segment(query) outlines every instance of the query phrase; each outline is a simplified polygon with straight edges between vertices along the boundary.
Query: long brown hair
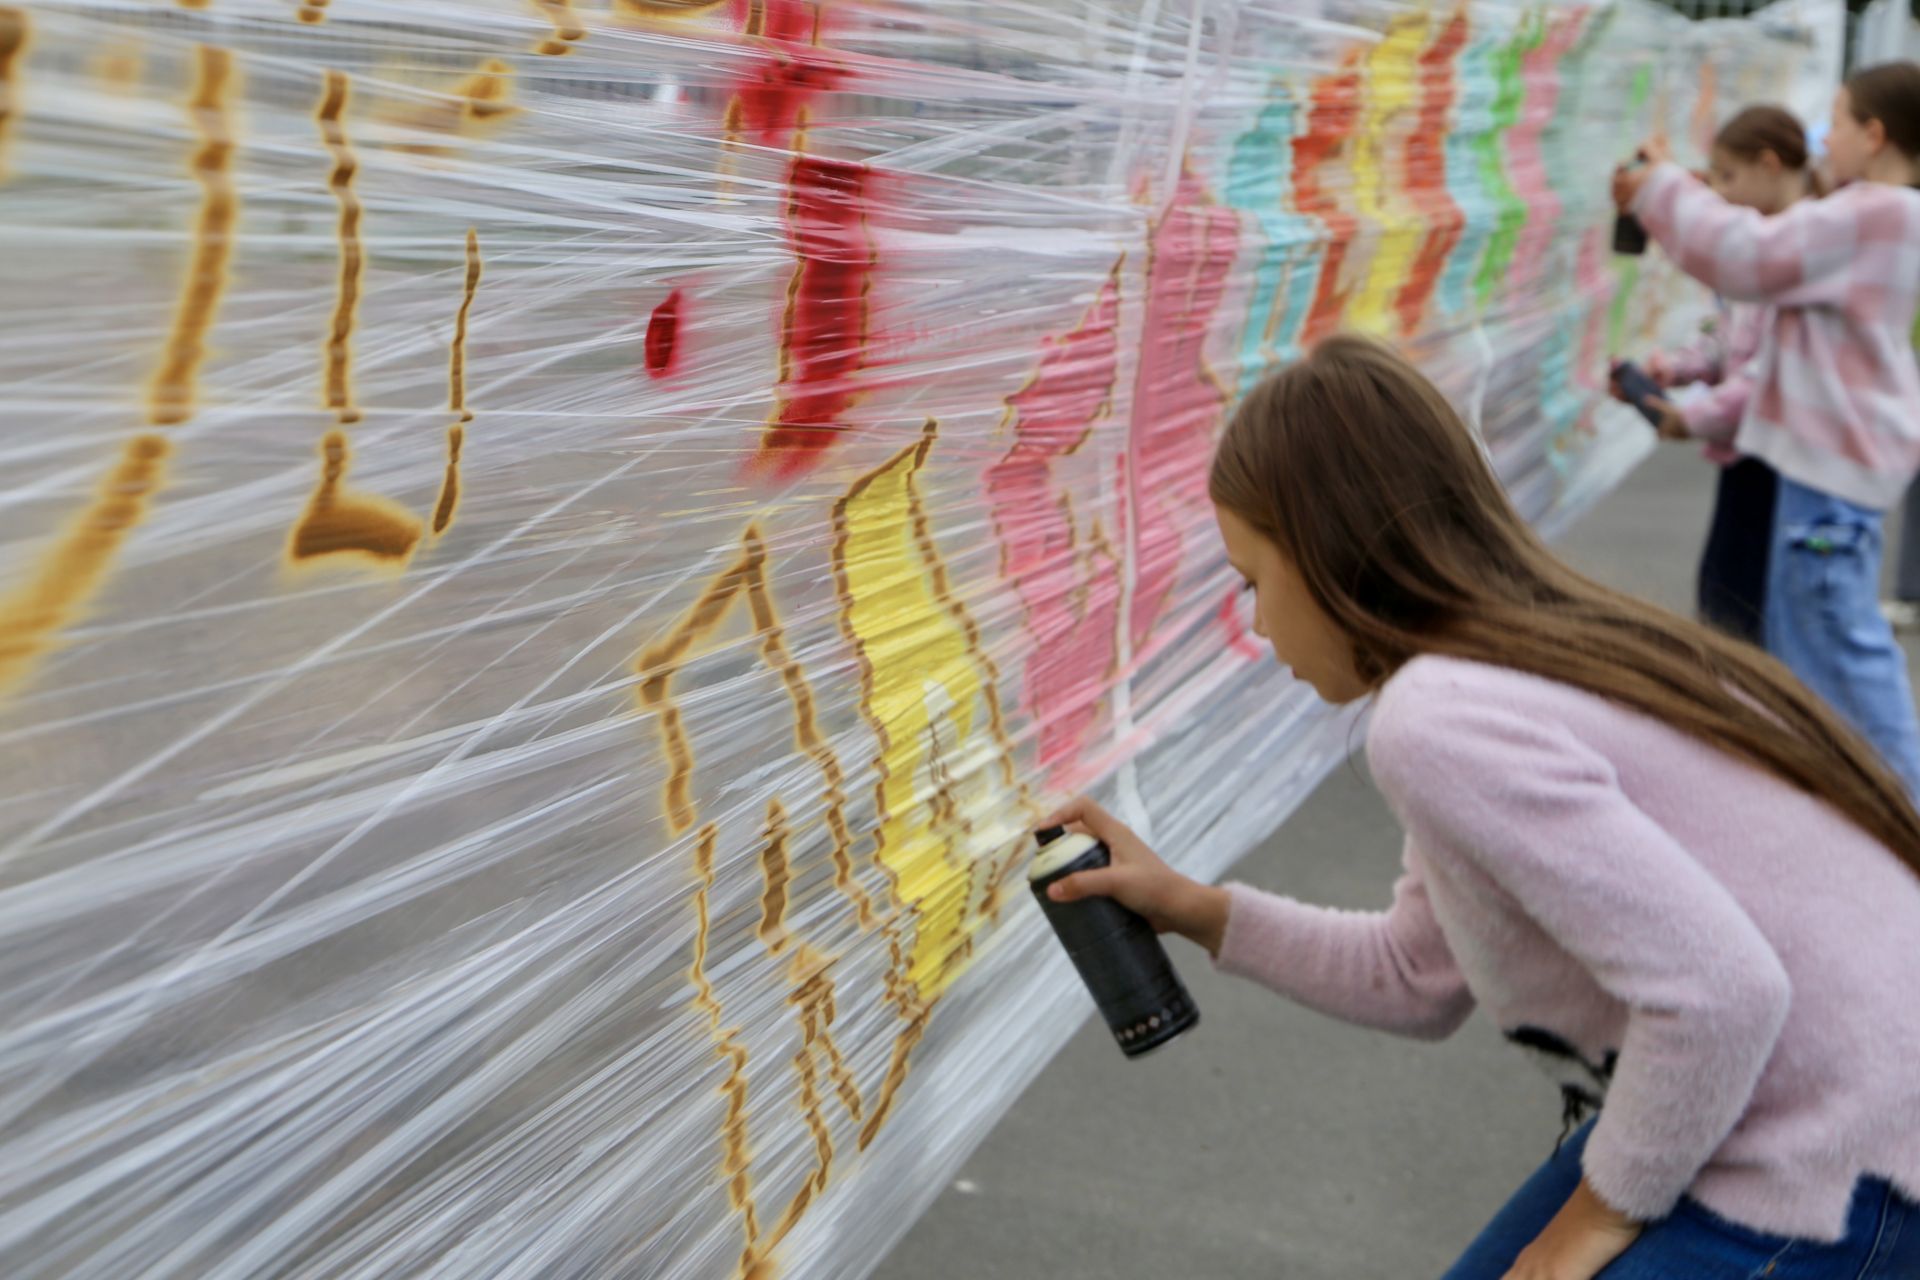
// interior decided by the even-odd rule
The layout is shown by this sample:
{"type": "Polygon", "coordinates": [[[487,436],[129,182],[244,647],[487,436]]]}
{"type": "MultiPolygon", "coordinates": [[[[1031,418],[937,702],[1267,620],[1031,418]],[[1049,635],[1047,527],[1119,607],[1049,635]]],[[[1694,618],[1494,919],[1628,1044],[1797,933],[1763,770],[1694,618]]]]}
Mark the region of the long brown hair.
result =
{"type": "Polygon", "coordinates": [[[1852,116],[1863,125],[1874,119],[1881,121],[1889,142],[1908,159],[1920,159],[1920,66],[1909,60],[1880,64],[1857,71],[1845,81],[1852,116]]]}
{"type": "Polygon", "coordinates": [[[1351,640],[1358,670],[1374,689],[1419,653],[1440,654],[1503,666],[1568,684],[1658,719],[1826,801],[1920,872],[1920,814],[1873,750],[1769,656],[1744,644],[1591,581],[1553,556],[1511,505],[1471,434],[1437,388],[1392,349],[1364,338],[1341,334],[1262,383],[1242,403],[1221,440],[1210,474],[1210,497],[1273,541],[1293,561],[1317,603],[1351,640]]]}

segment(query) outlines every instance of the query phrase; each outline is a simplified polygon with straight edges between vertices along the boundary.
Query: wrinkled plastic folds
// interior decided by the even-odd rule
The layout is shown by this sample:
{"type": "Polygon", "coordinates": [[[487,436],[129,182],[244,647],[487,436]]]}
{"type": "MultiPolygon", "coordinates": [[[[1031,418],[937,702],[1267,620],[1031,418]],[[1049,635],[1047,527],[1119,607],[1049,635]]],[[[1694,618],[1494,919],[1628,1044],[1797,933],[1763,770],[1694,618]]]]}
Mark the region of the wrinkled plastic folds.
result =
{"type": "Polygon", "coordinates": [[[1694,148],[1720,114],[1793,78],[1805,47],[1773,26],[1692,27],[1656,8],[1253,0],[899,0],[817,5],[796,0],[4,0],[0,28],[0,1271],[33,1278],[857,1276],[868,1272],[1089,1008],[1023,887],[1028,825],[1071,791],[1105,795],[1189,872],[1213,877],[1276,823],[1345,748],[1355,725],[1315,703],[1252,638],[1205,499],[1207,454],[1239,391],[1323,333],[1354,326],[1400,342],[1462,406],[1528,518],[1560,525],[1645,451],[1645,427],[1604,405],[1604,365],[1700,302],[1659,260],[1613,261],[1606,171],[1656,125],[1694,148]]]}

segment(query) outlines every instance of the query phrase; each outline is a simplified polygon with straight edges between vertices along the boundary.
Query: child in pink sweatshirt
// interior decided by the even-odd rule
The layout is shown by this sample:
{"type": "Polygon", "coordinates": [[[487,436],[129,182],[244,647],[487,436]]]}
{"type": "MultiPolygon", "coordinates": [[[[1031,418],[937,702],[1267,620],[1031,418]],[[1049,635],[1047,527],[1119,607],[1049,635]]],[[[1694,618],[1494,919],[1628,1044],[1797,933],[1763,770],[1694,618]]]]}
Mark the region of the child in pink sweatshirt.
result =
{"type": "Polygon", "coordinates": [[[1734,442],[1740,453],[1767,461],[1779,475],[1763,628],[1767,648],[1872,741],[1914,794],[1920,794],[1920,727],[1902,653],[1878,605],[1883,510],[1902,495],[1920,465],[1920,377],[1909,341],[1920,302],[1920,89],[1920,65],[1897,62],[1857,72],[1837,94],[1827,140],[1829,169],[1841,188],[1822,200],[1801,202],[1772,218],[1730,203],[1674,164],[1616,174],[1615,195],[1687,272],[1727,297],[1773,306],[1773,320],[1754,365],[1753,389],[1734,442]]]}
{"type": "Polygon", "coordinates": [[[1328,702],[1376,698],[1368,748],[1375,779],[1407,831],[1403,872],[1383,913],[1330,910],[1238,885],[1219,889],[1184,878],[1090,800],[1054,815],[1108,843],[1113,865],[1054,885],[1058,899],[1103,894],[1210,949],[1220,966],[1338,1018],[1438,1040],[1481,1006],[1514,1042],[1555,1065],[1570,1125],[1597,1108],[1446,1275],[1448,1280],[1743,1280],[1762,1275],[1887,1280],[1920,1276],[1920,971],[1920,813],[1872,749],[1762,651],[1584,580],[1546,551],[1509,504],[1468,430],[1432,384],[1386,347],[1341,336],[1254,389],[1224,434],[1209,482],[1229,562],[1256,594],[1256,631],[1328,702]]]}
{"type": "MultiPolygon", "coordinates": [[[[1757,644],[1763,643],[1762,623],[1777,482],[1773,468],[1760,458],[1742,456],[1732,444],[1753,390],[1753,367],[1774,317],[1766,304],[1721,299],[1718,325],[1700,340],[1669,355],[1656,355],[1647,362],[1647,371],[1662,387],[1702,386],[1689,396],[1654,402],[1664,412],[1661,433],[1667,439],[1703,439],[1707,457],[1720,467],[1711,527],[1698,569],[1696,603],[1701,620],[1757,644]]],[[[1804,126],[1792,113],[1776,105],[1754,105],[1739,112],[1719,130],[1710,149],[1709,185],[1728,202],[1773,216],[1808,196],[1810,187],[1809,156],[1804,126]]]]}

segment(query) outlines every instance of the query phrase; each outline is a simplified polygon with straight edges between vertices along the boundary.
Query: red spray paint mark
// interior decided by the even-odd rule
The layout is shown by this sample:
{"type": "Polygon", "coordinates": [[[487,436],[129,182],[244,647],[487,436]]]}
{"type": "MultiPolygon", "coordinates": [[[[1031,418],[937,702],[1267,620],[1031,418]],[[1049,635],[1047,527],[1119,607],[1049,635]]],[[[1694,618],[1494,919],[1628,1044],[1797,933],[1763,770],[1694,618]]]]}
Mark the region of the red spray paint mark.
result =
{"type": "Polygon", "coordinates": [[[1522,63],[1523,103],[1519,120],[1508,134],[1508,169],[1515,193],[1528,203],[1529,213],[1517,239],[1506,286],[1514,297],[1520,297],[1537,278],[1553,245],[1562,205],[1549,180],[1541,141],[1557,107],[1561,88],[1560,62],[1575,42],[1584,20],[1585,12],[1580,9],[1552,23],[1538,46],[1524,55],[1522,63]]]}
{"type": "Polygon", "coordinates": [[[868,321],[868,297],[877,254],[867,226],[869,169],[851,162],[797,155],[790,165],[786,231],[798,262],[790,282],[781,336],[779,402],[762,440],[757,462],[784,478],[809,468],[849,425],[845,417],[857,399],[856,376],[865,364],[868,321]]]}
{"type": "Polygon", "coordinates": [[[736,83],[730,122],[754,140],[768,146],[789,147],[794,132],[803,126],[806,108],[817,94],[834,90],[845,82],[849,73],[837,56],[822,49],[822,5],[803,0],[765,0],[757,29],[750,18],[747,32],[765,42],[765,53],[736,83]]]}
{"type": "Polygon", "coordinates": [[[1237,585],[1228,589],[1216,614],[1216,620],[1224,633],[1229,648],[1241,657],[1254,660],[1262,658],[1265,652],[1245,624],[1241,609],[1241,602],[1246,593],[1243,587],[1237,585]]]}
{"type": "Polygon", "coordinates": [[[1115,664],[1120,592],[1117,555],[1095,528],[1088,547],[1081,547],[1067,490],[1053,475],[1053,459],[1074,453],[1110,402],[1118,366],[1119,269],[1117,265],[1077,327],[1063,335],[1046,339],[1033,380],[1006,401],[1016,440],[1008,455],[984,476],[993,520],[1002,545],[1002,576],[1011,580],[1022,603],[1034,647],[1023,678],[1023,705],[1039,729],[1039,760],[1049,770],[1048,785],[1063,789],[1076,783],[1066,774],[1081,763],[1115,664]]]}
{"type": "Polygon", "coordinates": [[[677,368],[678,346],[683,290],[675,289],[652,310],[647,328],[644,343],[645,362],[649,375],[655,379],[664,377],[677,368]]]}
{"type": "Polygon", "coordinates": [[[1315,83],[1306,128],[1293,142],[1294,201],[1296,210],[1320,220],[1328,237],[1312,305],[1302,330],[1302,341],[1309,346],[1337,328],[1352,287],[1342,287],[1340,277],[1347,250],[1359,227],[1354,212],[1342,206],[1338,193],[1350,186],[1343,166],[1336,165],[1332,188],[1322,185],[1321,169],[1340,154],[1360,122],[1362,79],[1358,52],[1347,55],[1345,68],[1315,83]]]}
{"type": "Polygon", "coordinates": [[[1127,460],[1136,515],[1133,533],[1137,570],[1129,623],[1136,654],[1143,646],[1165,605],[1179,571],[1183,524],[1208,511],[1206,479],[1214,437],[1225,412],[1227,395],[1204,365],[1204,346],[1219,312],[1240,238],[1236,212],[1210,203],[1201,182],[1184,168],[1173,200],[1151,236],[1142,348],[1132,400],[1132,422],[1127,460]]]}
{"type": "Polygon", "coordinates": [[[1464,228],[1464,217],[1447,188],[1445,143],[1456,93],[1455,60],[1468,36],[1468,23],[1463,9],[1457,12],[1418,59],[1418,115],[1405,149],[1405,191],[1428,228],[1395,306],[1403,332],[1416,331],[1426,307],[1464,228]]]}

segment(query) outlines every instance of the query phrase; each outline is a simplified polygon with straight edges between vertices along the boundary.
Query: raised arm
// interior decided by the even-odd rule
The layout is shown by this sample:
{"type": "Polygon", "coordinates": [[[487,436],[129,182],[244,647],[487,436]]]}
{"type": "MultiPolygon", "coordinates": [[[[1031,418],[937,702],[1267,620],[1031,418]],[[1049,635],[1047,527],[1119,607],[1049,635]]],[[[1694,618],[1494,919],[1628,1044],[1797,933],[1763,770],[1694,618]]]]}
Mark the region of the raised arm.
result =
{"type": "Polygon", "coordinates": [[[1881,212],[1877,203],[1846,192],[1827,199],[1802,201],[1772,217],[1729,203],[1679,166],[1668,162],[1652,170],[1640,187],[1632,208],[1648,231],[1687,273],[1728,298],[1800,306],[1840,302],[1866,265],[1857,250],[1869,230],[1862,221],[1881,212]]]}

